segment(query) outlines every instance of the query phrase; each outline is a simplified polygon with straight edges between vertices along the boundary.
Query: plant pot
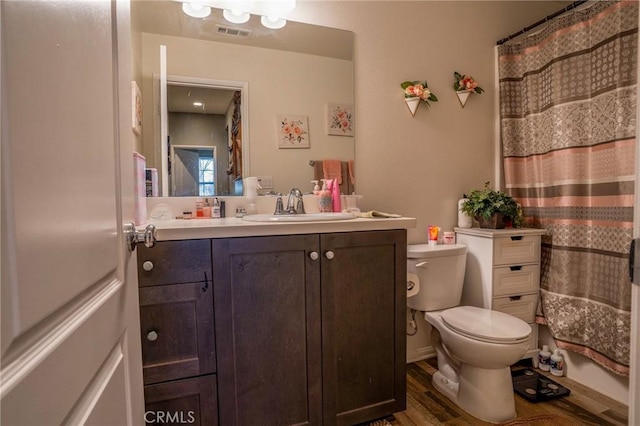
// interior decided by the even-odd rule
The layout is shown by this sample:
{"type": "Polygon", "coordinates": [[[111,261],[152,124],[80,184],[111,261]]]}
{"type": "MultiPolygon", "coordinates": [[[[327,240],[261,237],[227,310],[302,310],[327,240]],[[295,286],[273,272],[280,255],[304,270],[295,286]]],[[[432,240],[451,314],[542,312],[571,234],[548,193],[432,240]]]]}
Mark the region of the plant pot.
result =
{"type": "Polygon", "coordinates": [[[414,117],[421,100],[419,97],[413,97],[409,98],[404,98],[405,102],[407,105],[409,109],[412,116],[413,117],[414,117]]]}
{"type": "Polygon", "coordinates": [[[505,227],[503,221],[503,217],[502,213],[494,213],[489,220],[485,219],[481,216],[477,218],[480,228],[489,229],[504,229],[505,227]]]}

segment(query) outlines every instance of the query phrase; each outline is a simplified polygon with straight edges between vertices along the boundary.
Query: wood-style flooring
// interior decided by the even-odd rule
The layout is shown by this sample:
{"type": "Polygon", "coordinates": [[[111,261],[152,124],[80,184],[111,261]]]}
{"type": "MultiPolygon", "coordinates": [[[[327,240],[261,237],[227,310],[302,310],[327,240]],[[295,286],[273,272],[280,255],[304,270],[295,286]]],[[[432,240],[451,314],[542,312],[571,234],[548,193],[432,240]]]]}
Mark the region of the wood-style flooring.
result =
{"type": "MultiPolygon", "coordinates": [[[[462,410],[435,389],[431,383],[431,375],[436,371],[437,363],[436,358],[407,364],[407,409],[386,419],[391,425],[399,426],[446,425],[491,425],[476,419],[462,410]]],[[[564,377],[549,376],[555,381],[571,390],[570,396],[544,402],[532,403],[516,394],[515,398],[517,419],[523,419],[546,414],[556,414],[572,420],[577,425],[595,425],[599,426],[618,425],[623,426],[628,424],[628,410],[626,406],[616,401],[564,377]]]]}

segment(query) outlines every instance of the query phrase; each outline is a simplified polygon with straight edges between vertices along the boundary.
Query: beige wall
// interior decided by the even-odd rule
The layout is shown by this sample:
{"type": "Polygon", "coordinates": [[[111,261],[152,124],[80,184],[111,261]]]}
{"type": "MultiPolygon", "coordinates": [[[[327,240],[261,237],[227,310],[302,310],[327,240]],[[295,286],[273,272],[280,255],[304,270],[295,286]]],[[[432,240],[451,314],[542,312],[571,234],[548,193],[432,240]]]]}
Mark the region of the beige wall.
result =
{"type": "Polygon", "coordinates": [[[350,30],[355,33],[356,168],[359,193],[364,195],[362,206],[366,209],[376,209],[416,217],[419,225],[408,233],[410,243],[426,243],[426,227],[432,223],[450,231],[457,221],[457,201],[465,191],[494,179],[494,121],[497,114],[494,98],[494,49],[496,41],[559,9],[563,3],[539,1],[497,2],[471,1],[299,1],[292,20],[350,30]],[[422,104],[413,119],[404,103],[400,83],[406,80],[425,80],[441,100],[428,109],[422,104]],[[487,93],[472,96],[463,110],[452,88],[454,71],[473,75],[487,93]]]}

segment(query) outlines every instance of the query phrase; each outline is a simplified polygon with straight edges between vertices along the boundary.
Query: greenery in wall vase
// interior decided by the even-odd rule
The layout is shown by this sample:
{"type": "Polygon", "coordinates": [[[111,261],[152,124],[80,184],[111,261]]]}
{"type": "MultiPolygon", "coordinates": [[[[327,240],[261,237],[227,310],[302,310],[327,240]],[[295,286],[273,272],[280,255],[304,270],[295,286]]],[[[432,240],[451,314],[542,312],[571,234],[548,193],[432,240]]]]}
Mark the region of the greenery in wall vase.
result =
{"type": "Polygon", "coordinates": [[[515,199],[503,192],[495,190],[490,187],[490,182],[486,182],[482,189],[474,189],[468,193],[467,198],[462,204],[461,210],[478,221],[481,228],[485,228],[500,229],[506,226],[520,227],[523,223],[523,218],[522,209],[515,199]]]}
{"type": "Polygon", "coordinates": [[[412,115],[415,116],[416,111],[421,101],[425,102],[427,106],[430,106],[429,101],[436,102],[438,101],[437,96],[429,89],[426,81],[406,81],[400,84],[404,94],[404,99],[412,115]]]}

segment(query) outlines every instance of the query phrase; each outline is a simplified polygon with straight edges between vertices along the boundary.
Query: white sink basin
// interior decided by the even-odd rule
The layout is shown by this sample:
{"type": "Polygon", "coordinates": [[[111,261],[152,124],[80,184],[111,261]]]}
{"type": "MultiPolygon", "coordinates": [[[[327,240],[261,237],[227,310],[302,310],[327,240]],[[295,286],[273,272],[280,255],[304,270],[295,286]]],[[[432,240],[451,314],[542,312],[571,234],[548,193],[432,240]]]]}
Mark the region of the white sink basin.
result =
{"type": "Polygon", "coordinates": [[[314,213],[304,214],[284,215],[262,214],[256,214],[244,216],[242,220],[253,222],[271,222],[278,223],[301,222],[333,221],[355,219],[354,215],[350,213],[337,213],[314,213]]]}

